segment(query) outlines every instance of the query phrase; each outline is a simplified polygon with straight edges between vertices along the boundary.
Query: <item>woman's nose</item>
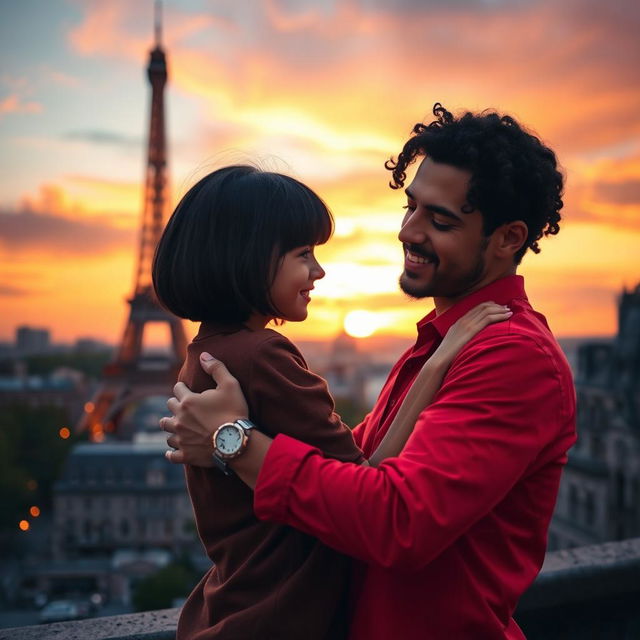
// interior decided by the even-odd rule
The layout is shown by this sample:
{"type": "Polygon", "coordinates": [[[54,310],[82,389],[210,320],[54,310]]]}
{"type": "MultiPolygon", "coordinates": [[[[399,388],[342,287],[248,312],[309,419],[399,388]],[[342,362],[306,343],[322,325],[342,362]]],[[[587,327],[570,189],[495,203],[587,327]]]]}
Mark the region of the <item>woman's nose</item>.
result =
{"type": "Polygon", "coordinates": [[[324,270],[317,260],[316,260],[312,275],[314,279],[320,279],[324,278],[326,274],[324,270]]]}

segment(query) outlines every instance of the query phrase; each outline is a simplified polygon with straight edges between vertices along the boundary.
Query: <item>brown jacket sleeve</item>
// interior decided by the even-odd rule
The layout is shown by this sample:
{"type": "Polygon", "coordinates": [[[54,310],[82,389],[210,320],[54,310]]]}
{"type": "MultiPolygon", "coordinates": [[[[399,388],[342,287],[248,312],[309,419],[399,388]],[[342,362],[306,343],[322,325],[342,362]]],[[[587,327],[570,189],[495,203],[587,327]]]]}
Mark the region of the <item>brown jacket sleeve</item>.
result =
{"type": "Polygon", "coordinates": [[[262,342],[258,347],[250,367],[248,384],[243,388],[253,412],[251,416],[260,430],[272,436],[283,433],[319,448],[328,456],[339,460],[360,463],[364,459],[360,448],[356,445],[350,430],[334,411],[335,406],[324,379],[309,370],[303,357],[294,345],[282,335],[275,333],[272,337],[262,342]]]}

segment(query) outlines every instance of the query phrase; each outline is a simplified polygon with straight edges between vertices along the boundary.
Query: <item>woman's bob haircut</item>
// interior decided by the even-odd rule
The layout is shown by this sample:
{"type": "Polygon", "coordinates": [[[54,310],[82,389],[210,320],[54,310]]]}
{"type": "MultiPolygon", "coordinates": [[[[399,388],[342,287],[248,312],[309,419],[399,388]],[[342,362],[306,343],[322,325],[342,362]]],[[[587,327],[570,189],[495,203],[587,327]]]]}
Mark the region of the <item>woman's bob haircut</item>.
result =
{"type": "Polygon", "coordinates": [[[333,219],[325,203],[308,187],[291,177],[273,172],[265,172],[251,166],[237,165],[220,169],[209,174],[193,186],[181,200],[168,222],[155,253],[152,272],[154,289],[161,304],[177,316],[195,321],[234,324],[246,322],[253,313],[279,318],[269,294],[281,257],[294,248],[325,243],[333,232],[333,219]]]}

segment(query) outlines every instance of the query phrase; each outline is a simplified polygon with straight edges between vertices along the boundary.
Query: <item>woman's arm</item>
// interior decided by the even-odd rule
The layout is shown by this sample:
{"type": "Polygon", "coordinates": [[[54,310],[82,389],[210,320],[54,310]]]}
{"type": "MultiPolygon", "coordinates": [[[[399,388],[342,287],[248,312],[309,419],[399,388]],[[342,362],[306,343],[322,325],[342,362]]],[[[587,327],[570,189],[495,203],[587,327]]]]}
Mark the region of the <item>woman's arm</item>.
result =
{"type": "Polygon", "coordinates": [[[398,456],[412,432],[419,415],[433,400],[451,363],[465,345],[483,328],[490,324],[508,319],[513,314],[507,307],[490,302],[485,302],[473,308],[452,325],[442,342],[423,366],[404,399],[399,410],[380,444],[369,459],[368,465],[376,467],[386,458],[398,456]]]}

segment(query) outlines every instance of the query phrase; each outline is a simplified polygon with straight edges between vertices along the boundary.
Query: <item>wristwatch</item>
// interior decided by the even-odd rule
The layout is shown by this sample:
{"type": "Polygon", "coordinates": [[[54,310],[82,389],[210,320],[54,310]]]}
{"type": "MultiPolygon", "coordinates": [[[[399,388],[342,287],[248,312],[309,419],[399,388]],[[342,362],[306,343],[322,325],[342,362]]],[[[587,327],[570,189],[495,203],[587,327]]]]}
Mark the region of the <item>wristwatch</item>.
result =
{"type": "Polygon", "coordinates": [[[233,475],[233,472],[228,465],[228,461],[238,457],[246,450],[249,440],[251,429],[255,428],[255,425],[247,419],[239,419],[233,422],[228,422],[219,426],[212,436],[212,441],[214,450],[213,457],[214,465],[226,475],[233,475]]]}

